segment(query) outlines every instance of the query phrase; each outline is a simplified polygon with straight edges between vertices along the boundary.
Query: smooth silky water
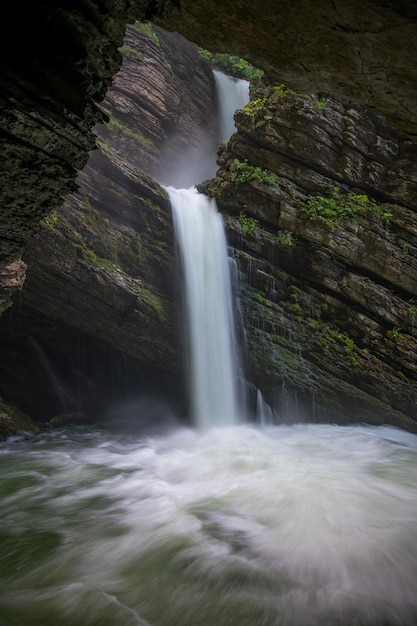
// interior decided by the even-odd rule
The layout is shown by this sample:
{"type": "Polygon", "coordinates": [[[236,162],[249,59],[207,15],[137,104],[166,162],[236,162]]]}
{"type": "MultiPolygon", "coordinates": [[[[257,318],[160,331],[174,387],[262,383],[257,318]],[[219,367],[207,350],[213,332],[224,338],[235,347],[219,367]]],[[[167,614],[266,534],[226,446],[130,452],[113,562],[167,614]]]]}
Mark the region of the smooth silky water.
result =
{"type": "MultiPolygon", "coordinates": [[[[183,240],[195,251],[183,257],[183,269],[189,271],[186,318],[188,327],[197,326],[188,339],[191,374],[191,415],[195,430],[172,425],[164,431],[132,434],[102,430],[59,430],[28,439],[16,438],[0,444],[0,626],[411,626],[417,624],[417,436],[393,428],[360,426],[342,427],[329,425],[249,426],[239,393],[238,370],[233,325],[229,264],[222,223],[214,203],[192,190],[171,192],[183,213],[176,230],[185,230],[183,240]],[[191,229],[182,220],[196,220],[191,229]]],[[[265,422],[274,420],[274,412],[258,396],[265,422]]],[[[149,421],[149,400],[138,412],[138,424],[149,421]]],[[[168,409],[165,421],[161,415],[159,423],[175,424],[168,409]]]]}
{"type": "Polygon", "coordinates": [[[356,625],[411,625],[417,623],[417,436],[387,427],[312,425],[260,427],[242,426],[226,427],[200,431],[182,428],[143,436],[94,430],[59,431],[28,440],[12,440],[0,446],[1,540],[0,573],[0,624],[18,626],[128,626],[149,624],[157,626],[356,625]]]}

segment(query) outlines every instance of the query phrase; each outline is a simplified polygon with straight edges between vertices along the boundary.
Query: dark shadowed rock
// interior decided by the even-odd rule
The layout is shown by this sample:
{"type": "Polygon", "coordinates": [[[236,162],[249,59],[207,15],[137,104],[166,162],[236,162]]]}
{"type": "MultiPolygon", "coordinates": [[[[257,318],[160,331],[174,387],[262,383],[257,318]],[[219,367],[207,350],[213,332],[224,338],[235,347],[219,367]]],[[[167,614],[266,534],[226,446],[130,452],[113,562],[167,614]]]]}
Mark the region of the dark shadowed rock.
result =
{"type": "Polygon", "coordinates": [[[178,344],[176,267],[170,205],[166,191],[146,173],[163,172],[172,179],[178,167],[190,159],[190,171],[182,175],[200,176],[201,172],[192,171],[192,162],[201,162],[210,152],[212,173],[215,168],[215,149],[217,133],[213,76],[209,66],[200,59],[195,45],[178,36],[147,26],[136,25],[128,30],[123,48],[125,60],[102,107],[109,119],[107,125],[96,126],[98,149],[91,152],[88,163],[78,176],[76,192],[68,195],[63,205],[43,219],[39,235],[27,246],[24,258],[28,267],[26,285],[17,305],[2,321],[1,392],[41,419],[64,413],[69,420],[103,419],[114,395],[150,393],[154,387],[158,395],[176,396],[177,404],[182,402],[182,354],[178,344]],[[127,361],[131,364],[113,381],[114,364],[127,361]],[[76,366],[80,345],[90,354],[76,366]],[[18,381],[12,379],[16,368],[21,372],[18,381]],[[25,398],[21,398],[22,384],[26,389],[25,398]]]}

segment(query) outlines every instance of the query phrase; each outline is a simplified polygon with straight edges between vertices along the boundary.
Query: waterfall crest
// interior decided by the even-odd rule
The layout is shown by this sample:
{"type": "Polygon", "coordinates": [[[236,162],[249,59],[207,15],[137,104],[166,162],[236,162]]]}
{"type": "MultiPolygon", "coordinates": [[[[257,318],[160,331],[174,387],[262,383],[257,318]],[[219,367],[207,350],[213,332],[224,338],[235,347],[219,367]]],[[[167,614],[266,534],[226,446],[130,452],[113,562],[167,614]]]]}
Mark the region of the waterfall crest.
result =
{"type": "Polygon", "coordinates": [[[230,77],[218,71],[213,72],[215,80],[218,104],[219,130],[219,142],[228,140],[235,131],[234,118],[234,112],[246,105],[249,100],[249,82],[245,80],[230,77]]]}

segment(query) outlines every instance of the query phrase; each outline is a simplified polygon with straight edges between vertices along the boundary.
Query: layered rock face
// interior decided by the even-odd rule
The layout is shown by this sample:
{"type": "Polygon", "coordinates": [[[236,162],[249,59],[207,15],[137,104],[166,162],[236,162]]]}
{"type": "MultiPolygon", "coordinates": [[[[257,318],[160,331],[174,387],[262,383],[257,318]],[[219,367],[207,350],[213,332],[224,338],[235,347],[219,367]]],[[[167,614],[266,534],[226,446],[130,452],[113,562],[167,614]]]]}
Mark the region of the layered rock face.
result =
{"type": "Polygon", "coordinates": [[[388,422],[415,429],[417,389],[416,350],[417,281],[416,146],[404,135],[388,127],[384,119],[366,115],[362,108],[331,99],[299,95],[279,85],[254,95],[251,103],[235,115],[238,131],[220,153],[221,168],[207,190],[216,197],[221,210],[230,215],[226,224],[245,278],[244,299],[252,376],[267,397],[287,411],[289,403],[306,407],[309,415],[336,421],[362,419],[375,423],[388,422]]]}
{"type": "MultiPolygon", "coordinates": [[[[72,189],[77,170],[83,166],[94,141],[90,128],[100,119],[95,103],[101,100],[120,63],[119,50],[127,22],[137,19],[159,19],[165,28],[178,31],[207,48],[243,56],[266,70],[269,75],[303,92],[325,92],[360,102],[383,114],[395,125],[412,135],[416,133],[415,115],[416,99],[414,86],[417,78],[414,51],[417,41],[417,9],[413,0],[350,0],[346,2],[331,2],[324,0],[294,4],[288,0],[224,2],[183,0],[110,0],[67,3],[63,1],[30,2],[18,0],[11,5],[6,3],[1,9],[0,30],[0,86],[1,186],[0,267],[17,260],[25,243],[37,229],[40,219],[61,203],[62,197],[72,189]],[[11,48],[9,33],[20,32],[19,44],[11,48]]],[[[4,291],[0,282],[0,312],[9,304],[9,291],[4,291]]]]}
{"type": "MultiPolygon", "coordinates": [[[[1,393],[35,416],[45,419],[59,413],[97,412],[107,409],[117,395],[151,392],[155,387],[160,395],[182,396],[182,359],[177,330],[175,260],[170,207],[166,192],[147,172],[163,174],[169,183],[188,153],[193,161],[203,162],[208,150],[214,158],[217,139],[216,106],[212,71],[198,55],[196,46],[178,35],[166,33],[160,29],[138,25],[128,29],[123,48],[124,62],[102,107],[109,122],[96,127],[98,149],[92,152],[87,165],[77,179],[78,191],[68,196],[63,206],[49,214],[42,222],[41,233],[27,247],[24,258],[28,266],[26,285],[17,303],[2,319],[1,393]]],[[[181,173],[182,177],[201,175],[191,168],[181,173]]]]}
{"type": "MultiPolygon", "coordinates": [[[[75,188],[76,173],[86,164],[88,152],[94,145],[94,136],[90,128],[103,117],[95,104],[105,96],[107,88],[120,65],[121,57],[118,47],[122,44],[126,24],[129,19],[146,17],[149,2],[116,2],[111,0],[103,2],[54,2],[31,3],[23,2],[7,3],[1,8],[0,31],[0,199],[1,212],[0,233],[0,268],[19,259],[25,244],[39,229],[39,222],[48,212],[61,204],[64,196],[75,188]],[[19,42],[14,46],[10,41],[10,33],[19,33],[19,42]]],[[[0,314],[10,303],[10,287],[0,279],[0,314]]]]}
{"type": "Polygon", "coordinates": [[[208,49],[236,54],[249,60],[266,71],[271,80],[288,84],[295,90],[307,93],[324,92],[366,105],[373,112],[384,114],[393,125],[415,135],[417,128],[414,113],[416,101],[414,86],[417,79],[417,71],[414,59],[414,50],[417,43],[417,6],[413,0],[319,0],[294,3],[290,0],[265,0],[261,3],[250,0],[234,0],[196,2],[192,0],[182,0],[178,2],[165,2],[165,18],[162,23],[165,28],[175,30],[208,49]]]}
{"type": "MultiPolygon", "coordinates": [[[[23,285],[25,265],[19,261],[20,250],[42,216],[61,203],[62,195],[73,189],[74,178],[94,141],[89,129],[100,116],[93,103],[101,98],[117,64],[123,26],[129,16],[150,17],[165,11],[164,26],[185,32],[210,49],[239,53],[263,66],[277,87],[283,80],[297,92],[328,92],[352,98],[385,115],[395,127],[407,132],[408,139],[389,129],[382,120],[366,117],[366,109],[344,105],[323,96],[313,105],[305,98],[282,97],[278,91],[256,95],[253,106],[238,117],[240,132],[221,156],[222,169],[210,190],[227,213],[230,236],[247,279],[245,303],[250,339],[250,376],[272,402],[283,396],[302,403],[318,417],[354,419],[360,407],[362,418],[389,421],[411,427],[415,414],[415,376],[413,354],[415,303],[415,256],[413,192],[415,182],[413,133],[415,105],[413,43],[415,39],[416,10],[413,2],[394,2],[302,3],[295,12],[293,3],[270,1],[259,7],[252,2],[226,3],[151,2],[83,3],[76,8],[44,4],[41,11],[17,2],[1,23],[3,28],[24,21],[33,30],[16,59],[2,54],[2,207],[2,261],[0,310],[9,303],[10,294],[23,285]],[[381,210],[356,215],[355,221],[318,219],[301,208],[312,206],[309,194],[336,199],[336,186],[342,195],[352,193],[376,200],[381,210]],[[259,174],[250,180],[234,160],[269,171],[273,182],[259,174]]],[[[101,355],[100,362],[123,362],[142,376],[148,366],[151,380],[165,371],[170,379],[177,366],[171,285],[172,243],[166,197],[160,188],[137,170],[144,170],[160,181],[163,170],[169,183],[178,173],[171,165],[187,143],[196,161],[202,145],[215,141],[212,120],[205,115],[185,140],[183,135],[198,107],[189,115],[191,102],[149,68],[141,75],[143,57],[163,48],[167,58],[164,72],[178,68],[187,83],[197,57],[181,62],[164,37],[152,34],[148,54],[130,38],[125,41],[125,55],[143,92],[131,98],[132,84],[121,84],[103,107],[111,122],[99,137],[101,152],[93,154],[90,171],[79,177],[80,192],[46,220],[41,238],[25,256],[38,278],[26,283],[19,309],[6,319],[2,330],[2,390],[22,401],[22,387],[29,407],[50,405],[52,415],[57,409],[56,397],[44,402],[35,397],[46,387],[48,360],[70,359],[77,371],[70,385],[81,385],[82,375],[103,394],[108,384],[109,369],[91,377],[98,360],[79,368],[80,354],[101,355]],[[47,350],[46,360],[32,342],[36,335],[47,350]],[[127,198],[133,195],[141,208],[138,216],[127,198]],[[137,341],[132,339],[133,328],[144,326],[137,341]],[[152,90],[143,89],[142,78],[150,81],[152,90]],[[156,249],[155,264],[145,251],[156,249]],[[115,214],[121,213],[121,223],[116,225],[115,214]]],[[[205,85],[207,68],[196,73],[205,85]]],[[[193,180],[207,176],[201,171],[190,174],[193,180]]]]}

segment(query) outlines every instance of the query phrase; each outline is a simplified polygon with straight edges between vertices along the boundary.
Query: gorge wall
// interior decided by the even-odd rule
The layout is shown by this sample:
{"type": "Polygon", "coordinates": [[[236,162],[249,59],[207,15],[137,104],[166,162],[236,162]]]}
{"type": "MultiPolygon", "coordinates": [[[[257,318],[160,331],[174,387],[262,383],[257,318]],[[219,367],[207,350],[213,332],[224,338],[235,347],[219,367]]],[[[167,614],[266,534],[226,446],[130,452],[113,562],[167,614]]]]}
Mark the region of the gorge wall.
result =
{"type": "Polygon", "coordinates": [[[180,167],[183,178],[196,177],[184,183],[198,182],[205,172],[190,166],[184,170],[182,159],[205,164],[207,151],[214,155],[217,144],[216,104],[213,74],[208,64],[201,59],[195,46],[179,36],[148,25],[128,27],[122,50],[125,58],[101,108],[110,121],[95,127],[98,148],[91,152],[88,163],[77,178],[77,190],[68,195],[64,203],[42,220],[38,236],[28,243],[24,255],[28,276],[17,303],[0,319],[0,393],[37,418],[45,420],[63,412],[72,420],[102,418],[114,404],[125,396],[156,393],[169,397],[181,404],[184,389],[176,293],[178,287],[174,255],[170,205],[165,191],[151,176],[163,175],[166,184],[177,178],[180,167]]]}
{"type": "MultiPolygon", "coordinates": [[[[335,412],[343,419],[354,418],[359,406],[370,421],[375,415],[412,428],[415,417],[414,324],[415,307],[414,136],[414,61],[411,57],[416,37],[416,9],[413,2],[321,2],[316,3],[224,3],[219,7],[207,2],[80,3],[71,9],[64,3],[45,3],[47,20],[40,19],[35,4],[30,9],[18,3],[6,13],[1,27],[25,24],[25,39],[15,59],[3,53],[1,71],[2,95],[1,137],[2,141],[2,309],[10,304],[10,295],[23,285],[27,262],[39,282],[27,282],[20,300],[20,322],[12,311],[2,329],[2,392],[12,399],[43,405],[36,397],[46,386],[32,377],[40,354],[24,361],[13,356],[17,347],[28,357],[27,338],[48,327],[40,336],[42,345],[53,347],[65,333],[67,346],[50,357],[60,362],[63,354],[78,365],[77,342],[84,345],[82,352],[121,362],[132,357],[128,369],[148,372],[166,373],[169,380],[179,370],[171,293],[172,241],[167,201],[159,186],[140,172],[156,177],[190,141],[195,155],[204,141],[216,141],[211,123],[194,123],[197,140],[181,139],[193,116],[186,105],[179,116],[180,100],[168,81],[161,82],[158,71],[140,74],[143,49],[127,38],[123,57],[130,60],[135,83],[154,98],[146,103],[129,101],[130,86],[110,93],[103,112],[110,115],[110,124],[102,130],[100,151],[95,152],[79,180],[80,191],[44,221],[43,233],[21,261],[21,250],[46,215],[62,204],[95,141],[90,129],[104,114],[93,103],[102,98],[117,66],[125,22],[135,18],[157,18],[166,28],[180,30],[208,48],[242,54],[267,70],[267,83],[278,88],[283,82],[296,94],[265,91],[253,97],[257,104],[238,116],[239,133],[221,154],[221,171],[208,189],[228,214],[229,233],[246,276],[247,292],[244,301],[249,328],[251,377],[271,401],[283,396],[315,410],[317,419],[335,412]],[[299,208],[313,194],[330,197],[336,188],[375,199],[389,217],[389,226],[375,214],[356,221],[339,220],[333,226],[309,217],[299,208]],[[255,178],[232,181],[234,159],[269,171],[275,182],[266,185],[255,178]],[[367,105],[357,107],[326,96],[327,92],[367,105]],[[112,189],[114,202],[103,201],[102,189],[112,189]],[[130,339],[133,326],[143,328],[136,343],[130,339]],[[137,199],[139,212],[125,199],[129,193],[137,199]],[[387,121],[367,115],[371,111],[383,113],[387,121]],[[353,398],[350,416],[341,408],[353,398]],[[299,95],[320,93],[313,102],[299,95]],[[164,112],[160,107],[166,90],[169,94],[164,112]],[[133,115],[134,130],[125,123],[133,115]],[[109,301],[108,316],[100,309],[109,301]],[[170,148],[161,148],[168,136],[170,148]]],[[[175,52],[163,71],[176,68],[185,81],[197,58],[193,55],[181,65],[175,52]]],[[[147,46],[160,48],[161,41],[150,35],[147,46]]],[[[94,378],[106,389],[105,373],[94,378]]],[[[207,67],[201,70],[201,84],[207,80],[207,67]]],[[[50,398],[51,414],[56,410],[56,398],[50,398]]],[[[72,384],[81,385],[79,372],[72,384]]]]}
{"type": "Polygon", "coordinates": [[[364,114],[363,108],[328,97],[309,97],[278,86],[256,92],[249,104],[236,114],[237,132],[221,150],[216,178],[202,187],[216,198],[222,212],[227,214],[228,232],[244,275],[243,290],[253,379],[275,406],[281,404],[284,412],[295,405],[306,406],[309,417],[397,423],[415,429],[417,390],[416,384],[417,220],[415,209],[416,185],[416,146],[408,138],[387,125],[385,119],[364,114]]]}

